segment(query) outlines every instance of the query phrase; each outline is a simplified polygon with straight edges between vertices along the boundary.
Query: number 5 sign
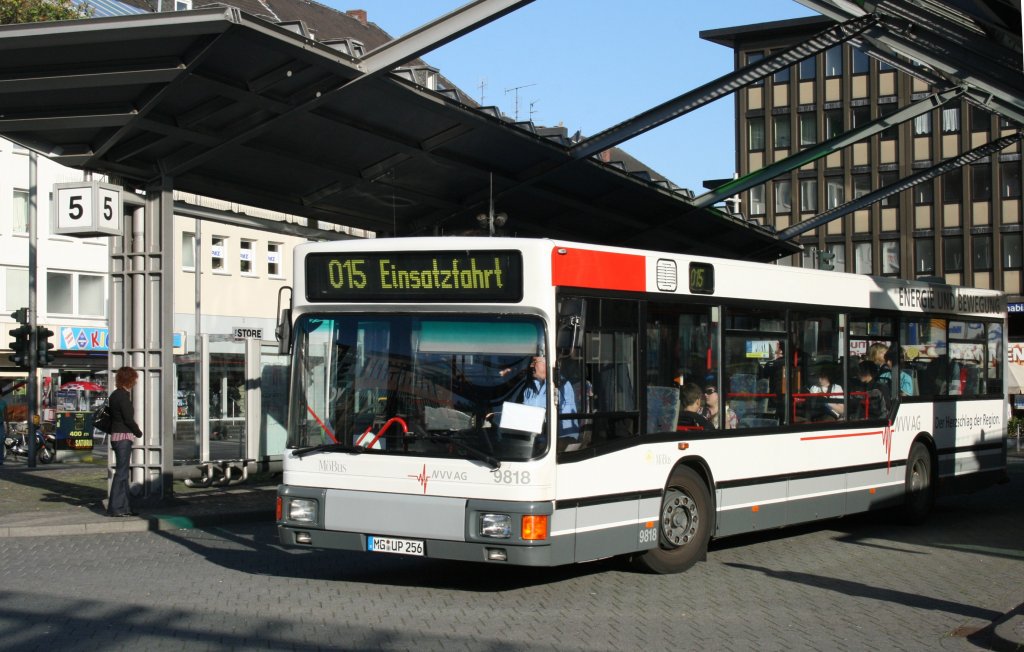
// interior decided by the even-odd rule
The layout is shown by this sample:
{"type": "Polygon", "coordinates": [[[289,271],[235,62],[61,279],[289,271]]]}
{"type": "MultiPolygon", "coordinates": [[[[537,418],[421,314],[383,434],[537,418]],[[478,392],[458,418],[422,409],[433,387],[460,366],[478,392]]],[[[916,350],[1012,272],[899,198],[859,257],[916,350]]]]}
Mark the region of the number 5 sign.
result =
{"type": "Polygon", "coordinates": [[[51,227],[53,234],[79,237],[120,235],[122,231],[122,220],[121,187],[112,184],[93,181],[91,182],[59,183],[54,185],[51,227]]]}

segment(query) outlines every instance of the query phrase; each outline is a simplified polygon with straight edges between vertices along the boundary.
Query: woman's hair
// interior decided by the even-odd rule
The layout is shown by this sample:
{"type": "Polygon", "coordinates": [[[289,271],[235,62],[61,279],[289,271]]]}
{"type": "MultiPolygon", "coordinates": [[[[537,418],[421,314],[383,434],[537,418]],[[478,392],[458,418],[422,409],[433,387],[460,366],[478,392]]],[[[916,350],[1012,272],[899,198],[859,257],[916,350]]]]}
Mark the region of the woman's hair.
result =
{"type": "Polygon", "coordinates": [[[867,352],[867,359],[873,362],[879,352],[885,353],[890,348],[884,343],[877,342],[872,344],[871,344],[867,352]]]}
{"type": "Polygon", "coordinates": [[[129,366],[124,366],[117,370],[115,377],[115,385],[119,388],[128,388],[134,385],[138,377],[138,372],[129,366]]]}

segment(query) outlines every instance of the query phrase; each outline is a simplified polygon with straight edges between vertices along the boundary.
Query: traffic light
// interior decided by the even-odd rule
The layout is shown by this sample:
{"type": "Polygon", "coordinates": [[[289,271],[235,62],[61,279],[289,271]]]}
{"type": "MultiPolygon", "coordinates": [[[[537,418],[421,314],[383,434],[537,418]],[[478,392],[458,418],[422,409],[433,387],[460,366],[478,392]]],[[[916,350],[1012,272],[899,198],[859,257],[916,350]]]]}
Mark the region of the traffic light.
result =
{"type": "Polygon", "coordinates": [[[30,337],[32,330],[30,326],[23,324],[18,327],[10,330],[9,333],[14,339],[8,344],[13,353],[8,357],[16,366],[27,369],[29,366],[29,357],[30,337]]]}
{"type": "Polygon", "coordinates": [[[53,343],[48,340],[55,334],[52,330],[43,326],[36,326],[37,365],[41,367],[46,366],[52,363],[55,357],[51,351],[54,347],[53,343]]]}
{"type": "Polygon", "coordinates": [[[817,252],[818,262],[818,269],[825,270],[834,270],[834,264],[835,252],[820,250],[817,252]]]}
{"type": "Polygon", "coordinates": [[[13,320],[24,325],[28,323],[28,308],[22,307],[10,314],[13,320]]]}

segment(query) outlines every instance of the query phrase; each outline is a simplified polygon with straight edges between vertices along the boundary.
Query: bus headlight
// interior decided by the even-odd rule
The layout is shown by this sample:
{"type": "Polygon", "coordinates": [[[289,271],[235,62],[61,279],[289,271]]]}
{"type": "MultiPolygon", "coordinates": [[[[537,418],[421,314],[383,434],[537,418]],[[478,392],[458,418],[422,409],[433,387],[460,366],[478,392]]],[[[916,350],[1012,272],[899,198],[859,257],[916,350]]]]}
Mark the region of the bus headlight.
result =
{"type": "Polygon", "coordinates": [[[512,529],[511,525],[512,521],[510,514],[482,513],[479,518],[480,536],[494,538],[510,538],[512,529]]]}
{"type": "Polygon", "coordinates": [[[317,518],[317,501],[313,499],[291,498],[288,504],[288,520],[304,522],[315,522],[317,518]]]}

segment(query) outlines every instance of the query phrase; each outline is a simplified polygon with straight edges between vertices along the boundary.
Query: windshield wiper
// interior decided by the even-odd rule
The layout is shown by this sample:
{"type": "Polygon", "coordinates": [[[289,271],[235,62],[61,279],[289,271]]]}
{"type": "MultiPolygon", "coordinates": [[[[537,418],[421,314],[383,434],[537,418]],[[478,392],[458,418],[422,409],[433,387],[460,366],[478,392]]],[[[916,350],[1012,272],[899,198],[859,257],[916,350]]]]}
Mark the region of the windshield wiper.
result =
{"type": "Polygon", "coordinates": [[[432,441],[438,441],[452,445],[461,452],[468,454],[473,458],[483,462],[493,469],[498,469],[501,465],[501,461],[494,457],[458,439],[451,435],[447,435],[434,433],[428,433],[427,437],[432,441]]]}
{"type": "Polygon", "coordinates": [[[345,452],[355,454],[359,454],[365,451],[365,448],[341,443],[324,443],[316,445],[294,449],[291,451],[296,457],[300,458],[308,454],[323,452],[345,452]]]}

